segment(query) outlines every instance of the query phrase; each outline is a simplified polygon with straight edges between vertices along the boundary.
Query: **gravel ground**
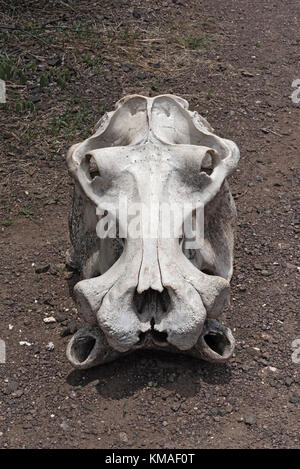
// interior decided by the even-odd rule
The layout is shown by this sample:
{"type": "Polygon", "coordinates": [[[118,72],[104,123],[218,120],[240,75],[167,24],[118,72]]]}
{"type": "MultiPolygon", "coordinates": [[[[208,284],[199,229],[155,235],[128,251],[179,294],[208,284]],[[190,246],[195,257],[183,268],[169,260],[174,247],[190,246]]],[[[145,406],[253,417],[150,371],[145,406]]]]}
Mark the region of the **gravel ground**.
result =
{"type": "Polygon", "coordinates": [[[0,338],[6,342],[7,360],[0,367],[0,448],[299,448],[299,365],[292,360],[292,342],[300,336],[299,295],[299,244],[300,230],[299,191],[300,105],[291,101],[292,81],[300,78],[300,5],[298,1],[235,0],[95,1],[0,1],[0,75],[7,83],[7,104],[0,107],[0,260],[0,338]],[[70,245],[67,222],[73,183],[66,172],[65,153],[69,146],[89,135],[95,122],[124,95],[134,92],[151,96],[170,92],[186,98],[192,108],[207,118],[218,134],[236,141],[242,153],[239,168],[229,180],[237,205],[238,217],[231,305],[221,318],[233,331],[237,341],[236,354],[226,365],[214,365],[181,356],[150,352],[135,353],[110,364],[82,372],[72,370],[64,354],[71,332],[82,325],[70,293],[79,276],[65,267],[65,253],[70,245]],[[46,316],[56,319],[45,322],[46,316]]]}

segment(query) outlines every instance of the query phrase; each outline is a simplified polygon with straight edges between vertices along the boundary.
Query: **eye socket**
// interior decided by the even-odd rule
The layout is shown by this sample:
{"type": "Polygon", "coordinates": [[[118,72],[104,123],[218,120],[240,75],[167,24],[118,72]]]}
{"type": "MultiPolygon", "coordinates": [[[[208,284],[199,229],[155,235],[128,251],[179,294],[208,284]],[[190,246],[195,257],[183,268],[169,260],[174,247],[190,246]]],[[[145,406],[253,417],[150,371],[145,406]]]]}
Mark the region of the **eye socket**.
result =
{"type": "Polygon", "coordinates": [[[87,154],[85,157],[85,163],[86,169],[88,174],[92,180],[96,178],[96,177],[101,175],[100,174],[95,158],[91,154],[87,154]]]}
{"type": "Polygon", "coordinates": [[[212,158],[212,153],[211,151],[207,151],[202,161],[201,168],[201,172],[203,172],[210,176],[212,174],[214,166],[213,157],[212,158]]]}
{"type": "Polygon", "coordinates": [[[212,168],[212,157],[210,152],[208,150],[205,155],[202,161],[202,168],[209,169],[207,168],[212,168]]]}

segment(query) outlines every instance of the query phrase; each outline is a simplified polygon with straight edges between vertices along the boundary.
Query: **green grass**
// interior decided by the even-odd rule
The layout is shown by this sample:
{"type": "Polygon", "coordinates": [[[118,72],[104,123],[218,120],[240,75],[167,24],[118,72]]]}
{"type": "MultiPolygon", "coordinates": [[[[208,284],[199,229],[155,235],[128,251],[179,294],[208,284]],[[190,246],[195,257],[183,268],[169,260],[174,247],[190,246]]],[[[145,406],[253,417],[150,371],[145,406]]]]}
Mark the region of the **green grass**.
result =
{"type": "MultiPolygon", "coordinates": [[[[87,105],[83,104],[80,111],[67,110],[63,113],[54,115],[51,119],[49,124],[46,129],[49,134],[56,136],[63,134],[69,138],[74,137],[77,132],[83,129],[87,129],[94,123],[94,116],[90,114],[87,108],[87,105]]],[[[86,131],[90,133],[90,130],[86,131]]]]}
{"type": "Polygon", "coordinates": [[[1,223],[2,225],[7,227],[11,225],[12,225],[13,221],[11,218],[6,218],[2,220],[1,223]]]}
{"type": "Polygon", "coordinates": [[[212,41],[211,35],[203,35],[201,36],[190,36],[185,39],[185,43],[188,48],[194,50],[205,46],[212,41]]]}
{"type": "Polygon", "coordinates": [[[16,81],[22,84],[26,84],[27,80],[26,71],[26,66],[20,67],[22,66],[17,65],[17,58],[6,54],[0,54],[0,79],[7,81],[16,81]]]}
{"type": "Polygon", "coordinates": [[[136,32],[129,32],[128,28],[127,30],[126,28],[121,34],[121,39],[128,41],[131,41],[139,38],[140,36],[140,34],[136,32]]]}

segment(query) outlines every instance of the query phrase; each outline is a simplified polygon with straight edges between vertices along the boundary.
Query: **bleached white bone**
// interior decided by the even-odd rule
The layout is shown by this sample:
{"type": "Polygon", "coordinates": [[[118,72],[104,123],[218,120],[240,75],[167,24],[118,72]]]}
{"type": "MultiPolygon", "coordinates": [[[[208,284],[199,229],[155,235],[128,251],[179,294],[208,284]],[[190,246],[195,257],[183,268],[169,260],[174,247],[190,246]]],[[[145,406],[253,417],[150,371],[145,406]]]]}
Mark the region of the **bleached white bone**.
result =
{"type": "Polygon", "coordinates": [[[83,279],[74,288],[78,308],[89,325],[72,338],[66,355],[74,366],[84,368],[107,361],[111,357],[142,347],[161,347],[184,351],[214,361],[229,359],[234,347],[234,340],[229,330],[215,321],[228,303],[233,260],[233,235],[236,215],[235,208],[226,180],[239,162],[239,150],[232,141],[218,137],[205,119],[196,113],[188,111],[188,103],[182,98],[170,95],[162,95],[154,98],[132,95],[124,98],[116,104],[116,110],[105,115],[98,123],[94,135],[71,148],[67,155],[68,168],[75,181],[73,204],[70,220],[71,239],[73,247],[70,262],[82,271],[83,279]],[[180,212],[170,236],[162,236],[161,229],[164,219],[163,204],[171,205],[174,201],[179,208],[187,204],[195,211],[201,207],[204,212],[204,240],[196,249],[190,249],[180,234],[184,219],[180,212]],[[136,220],[141,226],[141,236],[137,238],[128,231],[126,239],[101,237],[101,225],[108,212],[122,233],[128,228],[118,209],[121,197],[126,198],[128,205],[143,204],[150,209],[159,200],[159,207],[152,219],[139,215],[136,220]],[[147,237],[149,225],[154,236],[147,237]]]}

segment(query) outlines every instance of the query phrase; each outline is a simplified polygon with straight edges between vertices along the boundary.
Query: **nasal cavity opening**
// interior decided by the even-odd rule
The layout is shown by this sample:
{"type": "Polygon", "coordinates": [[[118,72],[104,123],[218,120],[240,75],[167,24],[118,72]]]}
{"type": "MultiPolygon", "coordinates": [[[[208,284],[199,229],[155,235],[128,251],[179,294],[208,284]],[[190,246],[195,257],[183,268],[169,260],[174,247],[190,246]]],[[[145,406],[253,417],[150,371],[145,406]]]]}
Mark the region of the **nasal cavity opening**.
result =
{"type": "Polygon", "coordinates": [[[153,329],[151,331],[151,335],[153,339],[156,343],[162,344],[166,344],[167,343],[167,339],[168,335],[166,332],[160,332],[153,329]]]}
{"type": "Polygon", "coordinates": [[[88,337],[81,337],[76,340],[73,345],[72,350],[73,348],[72,353],[76,361],[82,363],[86,361],[94,347],[96,342],[96,339],[90,336],[86,336],[88,337]]]}
{"type": "Polygon", "coordinates": [[[208,334],[204,335],[204,340],[208,346],[209,347],[216,353],[221,356],[225,355],[227,350],[230,346],[230,342],[227,337],[223,334],[219,332],[209,332],[208,334]]]}
{"type": "Polygon", "coordinates": [[[147,313],[152,316],[161,313],[166,313],[169,307],[171,300],[167,289],[165,289],[161,292],[154,290],[150,288],[139,295],[136,289],[133,298],[133,303],[135,307],[138,314],[147,313]]]}

